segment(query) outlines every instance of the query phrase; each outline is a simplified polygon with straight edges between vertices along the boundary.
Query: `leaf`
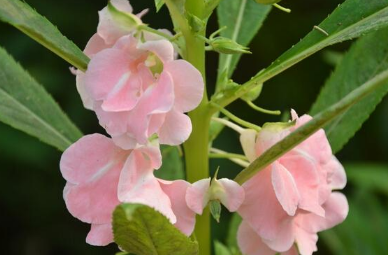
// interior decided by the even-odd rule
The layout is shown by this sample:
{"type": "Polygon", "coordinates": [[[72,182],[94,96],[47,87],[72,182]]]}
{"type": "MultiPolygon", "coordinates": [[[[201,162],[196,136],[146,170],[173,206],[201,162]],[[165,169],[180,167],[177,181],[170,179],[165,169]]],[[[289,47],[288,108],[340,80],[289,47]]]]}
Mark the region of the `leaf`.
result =
{"type": "Polygon", "coordinates": [[[18,0],[0,0],[0,20],[14,26],[27,35],[62,58],[75,67],[83,71],[87,69],[89,58],[72,42],[61,34],[59,30],[44,17],[39,14],[26,3],[18,0]]]}
{"type": "Polygon", "coordinates": [[[162,0],[155,0],[155,1],[156,12],[160,12],[158,11],[163,7],[164,3],[164,1],[162,0]]]}
{"type": "Polygon", "coordinates": [[[184,166],[182,161],[182,157],[180,156],[180,152],[178,147],[162,145],[161,148],[162,155],[163,161],[161,168],[154,172],[155,176],[162,179],[166,180],[170,180],[185,179],[184,166]]]}
{"type": "Polygon", "coordinates": [[[74,142],[80,138],[82,134],[68,118],[48,93],[10,56],[6,52],[4,49],[0,48],[0,121],[5,123],[28,134],[38,138],[44,142],[57,148],[60,150],[64,150],[74,142]]]}
{"type": "MultiPolygon", "coordinates": [[[[218,20],[220,28],[226,26],[227,28],[221,32],[221,36],[229,38],[243,46],[247,46],[258,32],[271,9],[271,5],[264,5],[256,3],[251,0],[222,0],[217,9],[218,20]]],[[[218,81],[221,75],[227,68],[227,77],[230,78],[234,71],[241,56],[241,54],[220,54],[218,74],[218,81]]]]}
{"type": "Polygon", "coordinates": [[[240,215],[236,213],[234,213],[229,224],[228,232],[226,242],[228,246],[229,247],[238,250],[237,235],[238,229],[242,221],[242,219],[240,215]]]}
{"type": "Polygon", "coordinates": [[[133,253],[137,255],[198,255],[198,244],[187,237],[171,224],[167,218],[158,212],[148,206],[137,204],[120,204],[115,210],[113,214],[113,224],[114,240],[121,248],[130,253],[133,253]]]}
{"type": "MultiPolygon", "coordinates": [[[[388,69],[388,29],[383,29],[359,39],[345,56],[323,88],[317,100],[312,108],[311,113],[313,115],[325,109],[380,72],[388,69]]],[[[325,129],[334,153],[338,152],[360,128],[381,101],[388,91],[388,82],[383,86],[375,91],[355,105],[335,121],[328,125],[325,129]]]]}
{"type": "Polygon", "coordinates": [[[368,96],[375,91],[377,91],[388,82],[388,69],[387,71],[382,72],[353,91],[339,101],[318,114],[311,120],[297,129],[282,140],[274,145],[253,162],[241,172],[238,175],[234,180],[240,184],[241,184],[248,180],[261,170],[282,156],[287,152],[302,142],[317,131],[325,126],[335,119],[361,100],[368,96]]]}
{"type": "Polygon", "coordinates": [[[216,103],[222,106],[225,106],[237,99],[258,85],[263,83],[285,70],[313,54],[326,47],[337,43],[352,39],[376,30],[386,27],[388,24],[388,0],[346,0],[343,4],[338,6],[334,12],[318,26],[330,35],[327,36],[315,28],[302,40],[282,55],[267,68],[257,74],[257,75],[240,87],[228,92],[223,98],[216,100],[216,103]]]}
{"type": "Polygon", "coordinates": [[[347,174],[348,180],[352,183],[359,187],[374,191],[378,191],[384,194],[388,197],[388,165],[375,164],[367,163],[360,163],[356,164],[346,164],[345,167],[347,174]]]}

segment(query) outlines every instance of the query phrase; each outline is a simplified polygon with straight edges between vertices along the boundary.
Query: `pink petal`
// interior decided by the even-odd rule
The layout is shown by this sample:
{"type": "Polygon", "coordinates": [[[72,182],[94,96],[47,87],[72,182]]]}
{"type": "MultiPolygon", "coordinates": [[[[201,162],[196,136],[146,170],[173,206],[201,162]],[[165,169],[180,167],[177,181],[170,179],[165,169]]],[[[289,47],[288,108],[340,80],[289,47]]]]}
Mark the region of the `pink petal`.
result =
{"type": "Polygon", "coordinates": [[[94,57],[93,56],[99,52],[112,46],[113,45],[106,44],[104,40],[96,33],[90,38],[84,50],[84,53],[90,58],[94,57]]]}
{"type": "Polygon", "coordinates": [[[238,244],[243,254],[248,255],[275,255],[277,252],[270,249],[266,244],[262,242],[262,240],[258,234],[252,229],[246,221],[242,221],[242,222],[238,230],[237,237],[238,244]]]}
{"type": "Polygon", "coordinates": [[[257,157],[264,153],[267,150],[280,141],[290,133],[290,129],[289,128],[285,128],[279,127],[277,123],[268,123],[263,126],[263,127],[261,131],[257,134],[256,145],[256,153],[257,157]]]}
{"type": "Polygon", "coordinates": [[[97,101],[94,105],[94,110],[99,120],[99,124],[113,137],[117,137],[127,133],[127,125],[129,118],[129,113],[127,112],[108,112],[104,111],[101,107],[102,101],[97,101]]]}
{"type": "MultiPolygon", "coordinates": [[[[147,89],[144,93],[136,107],[132,111],[128,119],[128,131],[134,135],[140,144],[146,144],[148,137],[148,129],[151,115],[156,114],[165,113],[170,111],[173,105],[174,99],[173,86],[171,78],[167,73],[162,73],[157,84],[147,89]]],[[[175,123],[176,126],[179,123],[175,123]]]]}
{"type": "Polygon", "coordinates": [[[113,234],[112,227],[110,223],[106,224],[93,224],[91,225],[91,229],[87,236],[86,241],[88,244],[96,246],[105,246],[109,244],[114,242],[113,238],[113,234]]]}
{"type": "Polygon", "coordinates": [[[203,213],[203,209],[205,208],[209,201],[209,196],[208,191],[210,187],[210,178],[206,178],[208,179],[203,179],[198,181],[194,183],[187,189],[186,193],[186,197],[185,197],[187,205],[190,209],[196,213],[201,215],[203,213]]]}
{"type": "Polygon", "coordinates": [[[240,135],[240,142],[242,146],[244,153],[250,162],[252,162],[258,157],[256,154],[255,146],[256,142],[257,131],[250,129],[244,129],[244,130],[240,135]]]}
{"type": "Polygon", "coordinates": [[[273,186],[276,196],[283,208],[289,216],[294,216],[300,199],[300,196],[293,177],[284,166],[276,162],[272,164],[272,182],[273,186]]]}
{"type": "MultiPolygon", "coordinates": [[[[132,136],[128,133],[124,133],[124,134],[116,136],[113,136],[112,134],[112,139],[115,144],[125,150],[130,150],[136,148],[137,144],[137,140],[132,136]]],[[[109,130],[108,128],[107,130],[109,130]]]]}
{"type": "Polygon", "coordinates": [[[295,182],[300,198],[298,205],[299,208],[315,213],[323,217],[325,213],[320,203],[320,183],[324,183],[327,181],[323,178],[320,182],[318,171],[319,167],[314,159],[309,155],[298,149],[294,149],[288,153],[279,160],[292,176],[295,182]]]}
{"type": "Polygon", "coordinates": [[[271,239],[267,239],[263,238],[262,241],[270,248],[276,251],[281,252],[286,252],[291,249],[295,241],[294,233],[293,228],[293,224],[292,219],[289,219],[278,223],[281,230],[275,238],[271,239]]]}
{"type": "Polygon", "coordinates": [[[242,185],[245,191],[245,200],[238,210],[238,212],[244,220],[248,222],[253,229],[262,237],[269,240],[275,239],[282,230],[290,228],[281,223],[285,222],[291,226],[291,218],[283,209],[275,195],[271,180],[271,167],[267,167],[242,185]]]}
{"type": "Polygon", "coordinates": [[[190,118],[186,115],[174,109],[169,112],[165,115],[165,120],[159,131],[159,139],[161,144],[176,145],[181,144],[188,139],[192,131],[192,127],[190,118]]]}
{"type": "Polygon", "coordinates": [[[165,193],[170,199],[172,204],[172,209],[175,215],[176,215],[177,221],[175,225],[178,229],[186,235],[189,236],[193,233],[195,225],[195,214],[187,205],[185,197],[187,188],[190,187],[190,183],[182,180],[172,181],[159,180],[162,189],[165,193]]]}
{"type": "MultiPolygon", "coordinates": [[[[134,27],[129,27],[119,23],[112,16],[109,11],[107,7],[104,7],[99,13],[99,19],[100,19],[97,30],[99,35],[104,39],[107,44],[112,44],[121,37],[133,31],[134,27]]],[[[127,0],[114,0],[110,2],[119,10],[128,14],[132,14],[132,8],[127,0]]]]}
{"type": "Polygon", "coordinates": [[[87,89],[95,101],[96,100],[105,100],[111,92],[112,90],[119,91],[121,87],[125,85],[130,75],[129,66],[130,60],[129,56],[127,56],[125,51],[114,49],[106,49],[96,54],[91,60],[88,67],[85,78],[85,84],[87,89]]]}
{"type": "Polygon", "coordinates": [[[338,190],[342,189],[346,186],[347,180],[346,173],[344,168],[335,156],[332,156],[332,159],[325,165],[324,166],[325,170],[327,170],[328,174],[328,182],[332,190],[338,190]]]}
{"type": "Polygon", "coordinates": [[[303,255],[310,255],[314,254],[312,253],[318,250],[316,244],[318,240],[318,235],[315,233],[310,233],[300,228],[296,228],[295,232],[296,240],[300,254],[303,255]]]}
{"type": "Polygon", "coordinates": [[[93,110],[93,108],[94,102],[86,88],[85,81],[85,74],[82,72],[78,70],[76,72],[76,86],[77,90],[80,95],[82,102],[85,108],[89,110],[93,110]]]}
{"type": "Polygon", "coordinates": [[[243,202],[245,197],[245,193],[243,188],[237,183],[231,180],[224,178],[217,180],[213,180],[216,181],[223,187],[224,191],[219,194],[217,194],[217,199],[219,199],[222,204],[231,212],[235,212],[240,207],[243,202]]]}
{"type": "Polygon", "coordinates": [[[138,45],[138,49],[148,51],[153,53],[164,63],[166,63],[174,60],[174,49],[172,43],[165,39],[160,39],[162,40],[155,40],[147,41],[138,45]]]}
{"type": "Polygon", "coordinates": [[[162,114],[154,114],[150,116],[150,120],[148,128],[148,136],[150,136],[154,134],[159,132],[159,130],[165,121],[166,115],[165,113],[160,113],[162,114]]]}
{"type": "Polygon", "coordinates": [[[176,223],[176,217],[171,208],[171,202],[168,196],[163,191],[158,181],[153,174],[152,161],[140,150],[134,149],[128,158],[121,172],[118,188],[118,197],[121,202],[136,203],[144,204],[153,208],[166,216],[170,220],[172,224],[176,223]]]}
{"type": "Polygon", "coordinates": [[[175,108],[179,111],[184,112],[188,112],[196,108],[202,100],[204,91],[204,82],[201,73],[193,66],[188,62],[184,60],[178,60],[170,62],[164,64],[164,71],[170,73],[173,79],[174,85],[174,90],[176,95],[175,104],[175,108]]]}
{"type": "Polygon", "coordinates": [[[117,186],[120,173],[126,153],[117,148],[110,139],[98,134],[84,136],[78,141],[67,149],[62,156],[60,166],[63,177],[68,181],[64,190],[64,198],[69,212],[74,216],[85,222],[100,224],[109,223],[111,220],[111,214],[116,205],[120,203],[117,198],[117,186]]]}

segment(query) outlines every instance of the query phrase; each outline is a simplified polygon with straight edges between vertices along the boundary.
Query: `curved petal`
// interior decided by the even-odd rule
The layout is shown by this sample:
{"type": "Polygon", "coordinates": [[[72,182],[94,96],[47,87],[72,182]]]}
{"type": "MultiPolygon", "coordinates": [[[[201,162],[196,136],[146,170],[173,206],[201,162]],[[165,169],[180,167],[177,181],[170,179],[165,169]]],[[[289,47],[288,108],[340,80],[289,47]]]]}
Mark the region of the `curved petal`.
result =
{"type": "Polygon", "coordinates": [[[162,40],[155,40],[147,41],[143,43],[139,43],[138,48],[138,49],[143,50],[145,50],[154,53],[163,63],[167,63],[174,60],[174,49],[172,43],[165,39],[160,39],[162,40]]]}
{"type": "Polygon", "coordinates": [[[345,169],[335,156],[332,156],[332,159],[327,164],[323,166],[328,173],[328,182],[330,187],[334,190],[338,190],[342,189],[346,186],[347,180],[345,169]]]}
{"type": "Polygon", "coordinates": [[[173,145],[177,145],[181,144],[188,139],[192,131],[192,127],[190,118],[186,115],[174,109],[169,112],[165,115],[165,120],[159,131],[159,138],[161,144],[173,145]]]}
{"type": "Polygon", "coordinates": [[[181,232],[188,236],[189,236],[193,233],[195,225],[195,214],[188,206],[185,199],[186,191],[191,184],[183,180],[171,181],[167,181],[159,179],[160,184],[162,189],[170,199],[172,204],[172,209],[175,215],[176,215],[177,221],[175,225],[181,232]]]}
{"type": "Polygon", "coordinates": [[[88,68],[85,74],[85,84],[87,89],[94,100],[105,100],[112,91],[118,91],[125,85],[128,80],[130,76],[129,64],[131,60],[130,60],[125,51],[116,49],[105,49],[94,56],[89,63],[88,68]]]}
{"type": "Polygon", "coordinates": [[[93,110],[94,102],[90,95],[89,94],[86,88],[85,81],[85,74],[82,72],[78,70],[76,72],[76,87],[79,94],[81,98],[83,104],[85,108],[89,110],[93,110]]]}
{"type": "Polygon", "coordinates": [[[298,246],[299,251],[301,255],[312,255],[313,253],[314,252],[318,250],[316,244],[318,240],[318,235],[315,233],[310,233],[300,228],[296,228],[295,231],[296,242],[298,246]]]}
{"type": "Polygon", "coordinates": [[[223,191],[217,194],[216,193],[216,198],[219,199],[222,204],[231,212],[235,212],[240,207],[243,202],[245,197],[245,193],[243,188],[237,183],[236,182],[229,179],[224,178],[217,180],[212,180],[217,183],[220,184],[223,189],[223,191]]]}
{"type": "Polygon", "coordinates": [[[272,250],[264,243],[260,237],[249,225],[246,221],[242,221],[241,225],[239,227],[237,235],[237,239],[239,247],[243,254],[248,255],[274,255],[278,252],[272,250]]]}
{"type": "Polygon", "coordinates": [[[203,213],[203,209],[205,208],[209,201],[209,196],[208,191],[210,187],[210,178],[206,178],[208,179],[203,179],[198,181],[194,183],[187,189],[185,198],[187,204],[190,209],[196,213],[201,215],[203,213]]]}
{"type": "Polygon", "coordinates": [[[320,203],[320,185],[326,183],[326,179],[321,180],[318,172],[319,168],[316,161],[309,155],[303,151],[298,149],[294,149],[279,159],[279,161],[288,171],[292,176],[297,188],[300,198],[298,204],[298,208],[315,213],[321,216],[324,216],[325,212],[320,203]]]}
{"type": "Polygon", "coordinates": [[[168,196],[162,190],[158,181],[153,174],[152,161],[140,150],[134,149],[128,158],[121,172],[118,188],[118,197],[121,202],[136,203],[144,204],[154,208],[156,210],[163,214],[170,220],[172,224],[176,223],[177,219],[171,208],[171,202],[168,196]]]}
{"type": "Polygon", "coordinates": [[[111,223],[107,223],[109,224],[93,224],[91,225],[91,229],[87,236],[86,241],[88,244],[96,246],[105,246],[109,244],[114,242],[113,233],[111,223]]]}
{"type": "Polygon", "coordinates": [[[290,173],[284,166],[276,162],[272,164],[272,173],[271,177],[274,190],[277,198],[285,211],[286,211],[288,215],[293,216],[295,215],[296,211],[300,198],[300,196],[295,182],[293,177],[290,173]]]}
{"type": "Polygon", "coordinates": [[[173,86],[171,78],[168,74],[162,74],[159,79],[158,83],[151,87],[146,90],[140,100],[136,107],[132,110],[129,117],[128,126],[128,132],[132,133],[137,140],[141,144],[146,144],[148,137],[148,131],[150,120],[151,114],[156,114],[165,113],[170,111],[173,105],[174,99],[173,86]]]}
{"type": "Polygon", "coordinates": [[[91,58],[96,54],[101,51],[108,48],[113,45],[106,44],[102,37],[100,37],[98,33],[95,33],[89,40],[84,50],[84,53],[90,58],[91,58]]]}
{"type": "MultiPolygon", "coordinates": [[[[112,139],[115,144],[121,148],[125,150],[130,150],[136,148],[137,144],[138,145],[136,140],[134,137],[127,133],[124,133],[124,134],[116,136],[113,136],[112,134],[112,139]]],[[[108,132],[109,134],[109,131],[108,132]]]]}
{"type": "Polygon", "coordinates": [[[288,128],[284,128],[283,125],[279,125],[278,123],[266,123],[263,127],[259,133],[258,131],[256,142],[256,153],[257,157],[258,157],[275,144],[281,140],[285,137],[290,133],[290,129],[288,128]]]}
{"type": "Polygon", "coordinates": [[[184,60],[178,60],[170,62],[164,64],[164,71],[170,73],[174,83],[175,101],[175,108],[179,111],[184,112],[188,112],[196,108],[202,100],[204,91],[204,82],[201,73],[192,65],[188,62],[184,60]]]}
{"type": "Polygon", "coordinates": [[[250,162],[253,162],[257,157],[255,147],[256,141],[257,131],[250,129],[244,129],[242,133],[240,135],[240,142],[242,146],[244,153],[250,162]]]}
{"type": "Polygon", "coordinates": [[[245,200],[238,210],[238,212],[244,220],[248,222],[253,229],[263,238],[270,240],[274,239],[278,236],[284,225],[282,222],[290,223],[291,217],[283,209],[276,197],[271,180],[271,167],[267,167],[253,177],[242,185],[245,191],[245,200]]]}

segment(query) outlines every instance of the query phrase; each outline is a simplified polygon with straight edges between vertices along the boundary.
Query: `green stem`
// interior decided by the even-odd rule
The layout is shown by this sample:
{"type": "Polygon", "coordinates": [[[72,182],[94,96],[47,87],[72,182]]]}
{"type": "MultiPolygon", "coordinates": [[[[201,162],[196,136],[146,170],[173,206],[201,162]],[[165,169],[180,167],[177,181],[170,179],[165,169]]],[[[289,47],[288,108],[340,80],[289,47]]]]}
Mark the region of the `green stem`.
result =
{"type": "Polygon", "coordinates": [[[260,107],[256,105],[251,101],[247,100],[248,101],[245,101],[251,108],[255,110],[266,114],[273,115],[280,115],[281,113],[281,111],[277,110],[268,110],[260,107]]]}
{"type": "Polygon", "coordinates": [[[231,158],[244,160],[247,161],[248,161],[247,157],[243,155],[239,154],[231,153],[210,153],[209,156],[209,158],[231,159],[231,158]]]}
{"type": "MultiPolygon", "coordinates": [[[[211,117],[206,90],[206,85],[205,87],[203,99],[198,107],[193,111],[189,113],[192,123],[192,132],[190,137],[184,144],[187,180],[192,183],[205,178],[209,178],[209,139],[208,137],[211,117]]],[[[196,67],[201,73],[206,83],[205,68],[205,44],[203,40],[199,39],[194,31],[190,30],[182,30],[183,35],[186,43],[185,59],[196,67]]],[[[210,213],[208,208],[206,208],[202,215],[198,215],[195,228],[195,233],[199,246],[199,254],[204,255],[211,255],[211,242],[210,219],[210,213]]],[[[203,1],[193,0],[186,0],[186,11],[200,18],[203,16],[204,5],[203,1]]],[[[206,29],[197,34],[204,36],[206,29]]]]}

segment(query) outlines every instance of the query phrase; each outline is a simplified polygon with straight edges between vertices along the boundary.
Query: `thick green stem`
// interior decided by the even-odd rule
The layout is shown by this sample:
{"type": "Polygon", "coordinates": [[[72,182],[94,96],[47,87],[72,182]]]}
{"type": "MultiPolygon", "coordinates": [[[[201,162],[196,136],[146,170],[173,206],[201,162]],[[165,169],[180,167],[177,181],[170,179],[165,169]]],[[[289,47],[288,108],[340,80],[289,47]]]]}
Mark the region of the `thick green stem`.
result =
{"type": "MultiPolygon", "coordinates": [[[[208,156],[209,152],[209,140],[208,136],[211,117],[209,110],[208,100],[205,85],[205,91],[203,99],[198,108],[191,112],[189,115],[191,119],[193,128],[190,138],[184,143],[186,166],[186,174],[189,182],[194,182],[209,177],[209,160],[208,156]]],[[[195,66],[201,73],[206,83],[205,70],[205,45],[203,40],[198,39],[193,31],[187,32],[188,31],[183,31],[186,43],[186,50],[185,59],[195,66]]],[[[202,215],[198,215],[196,223],[195,232],[199,246],[199,254],[204,255],[210,255],[211,253],[210,215],[209,210],[205,209],[202,215]]],[[[204,6],[201,1],[193,0],[186,0],[186,11],[199,17],[202,17],[204,6]]],[[[201,31],[200,35],[205,36],[205,31],[201,31]]]]}

